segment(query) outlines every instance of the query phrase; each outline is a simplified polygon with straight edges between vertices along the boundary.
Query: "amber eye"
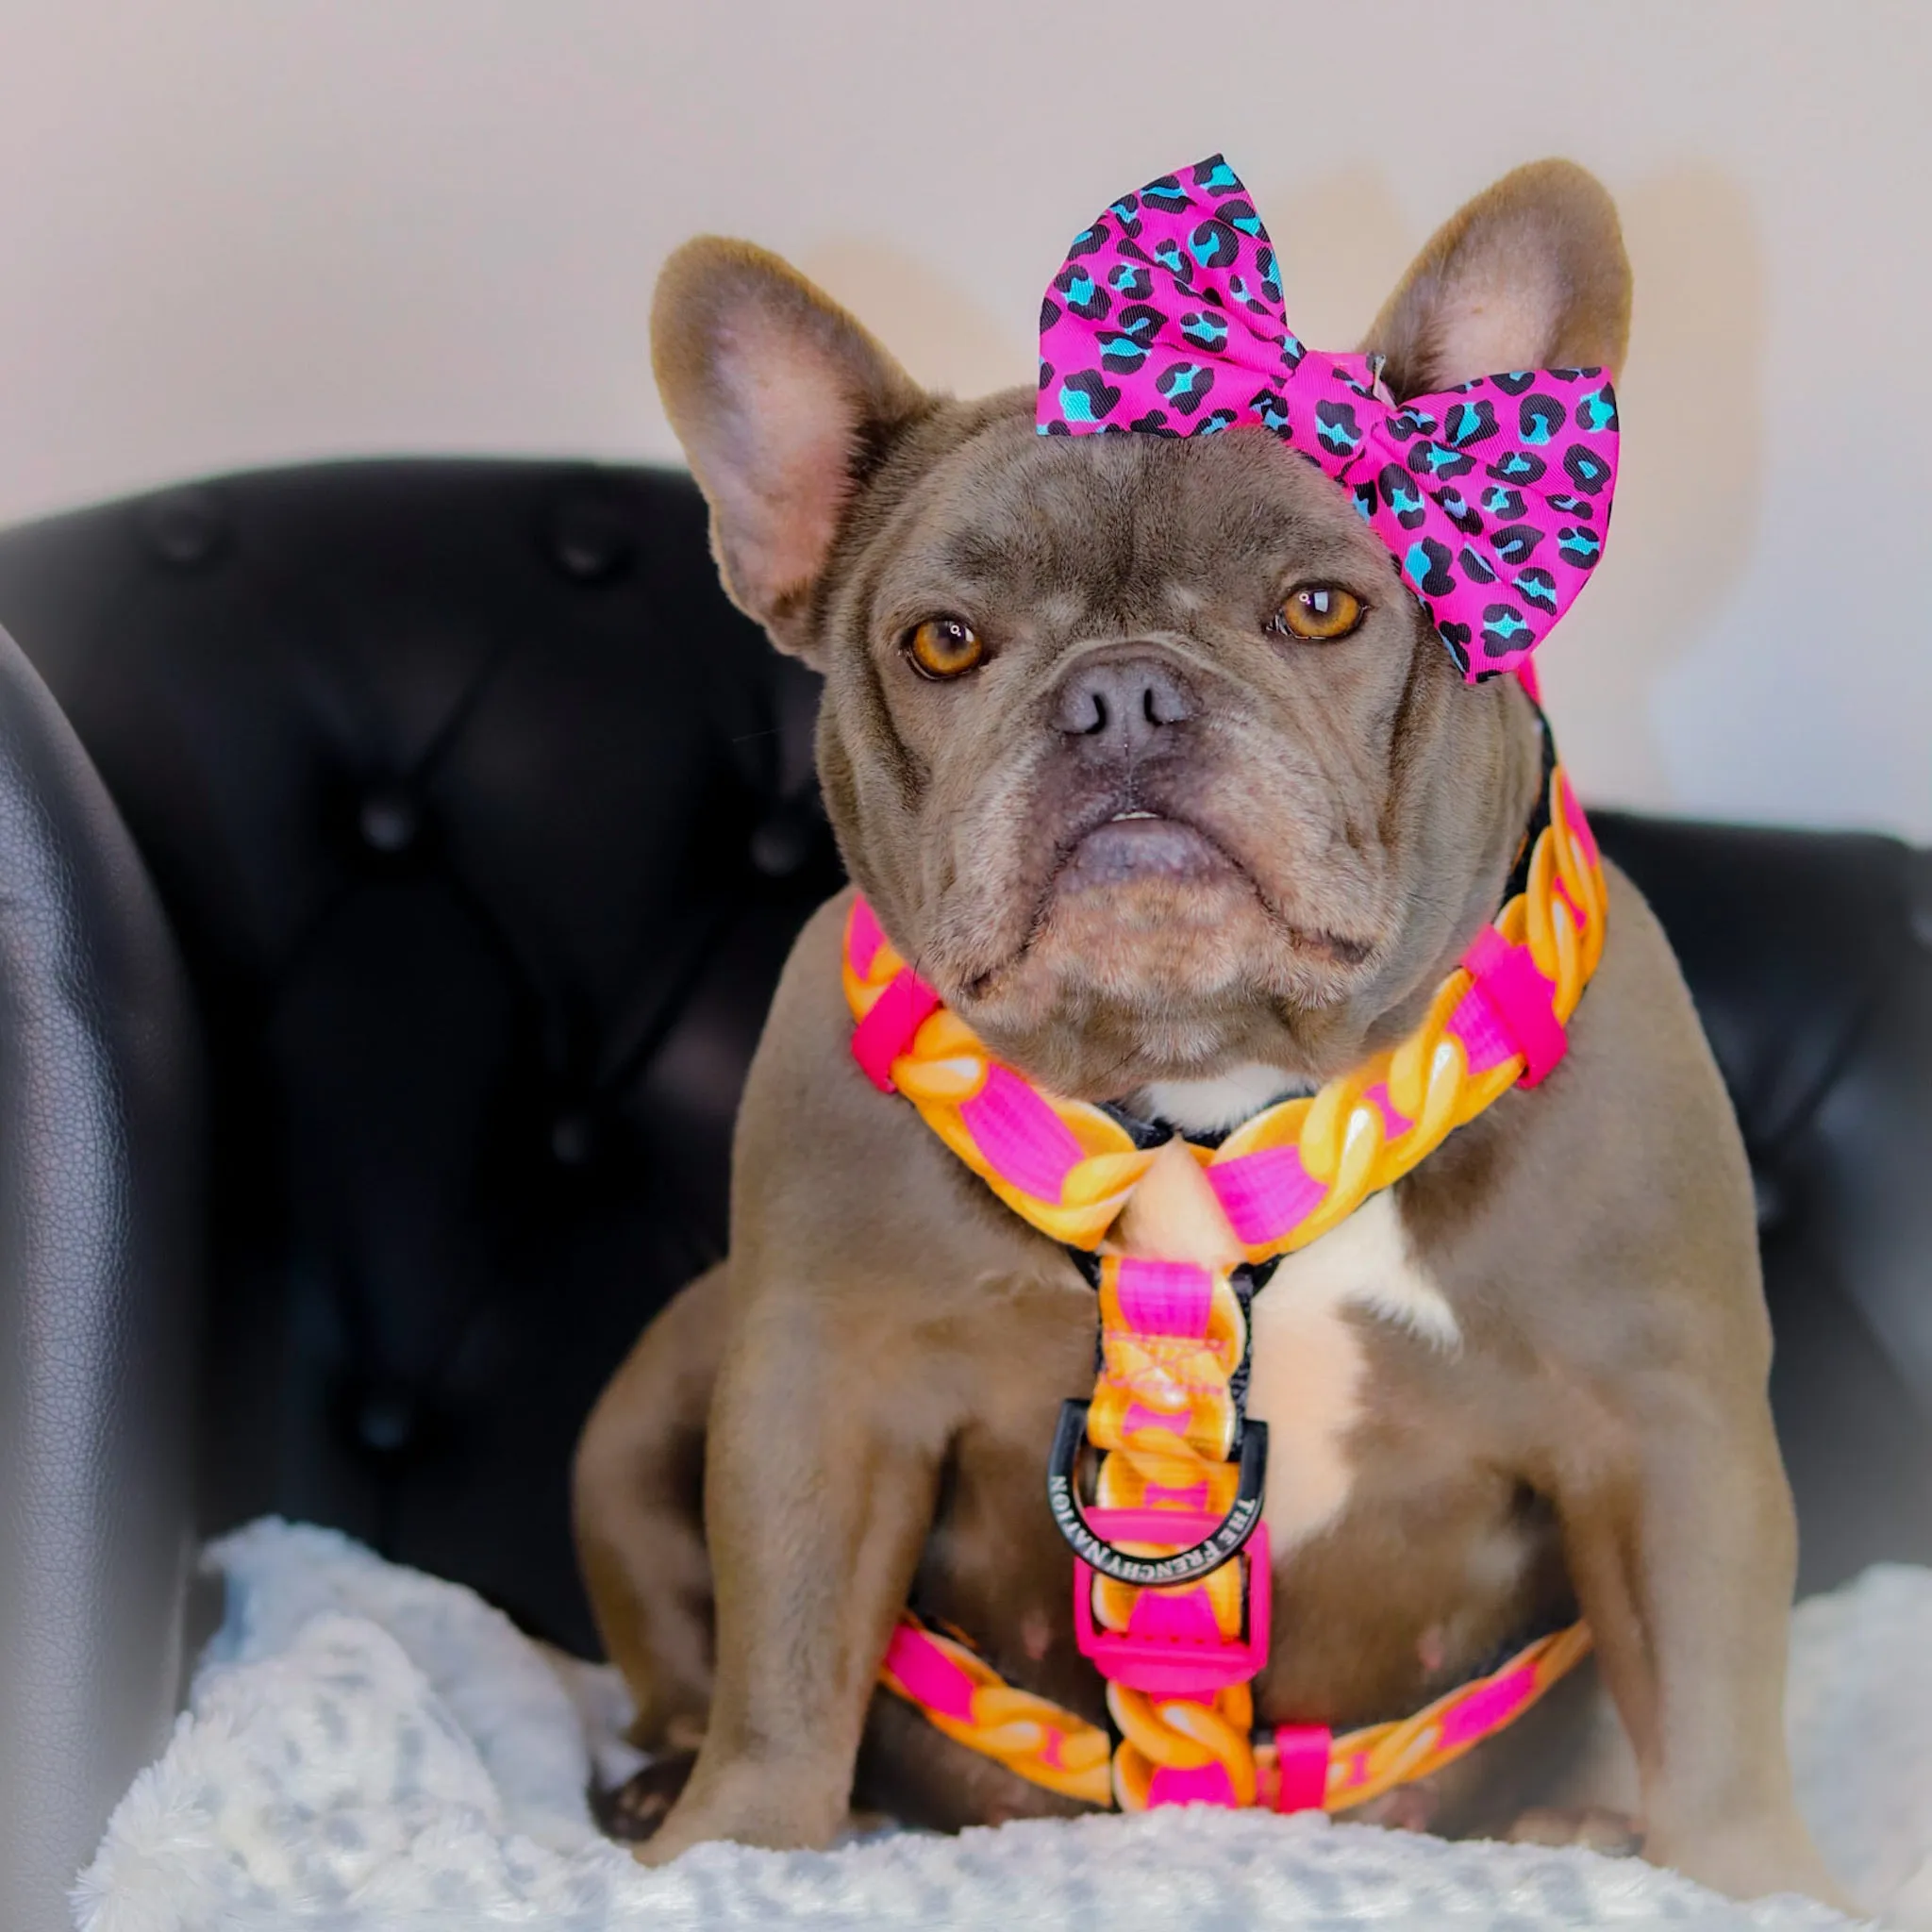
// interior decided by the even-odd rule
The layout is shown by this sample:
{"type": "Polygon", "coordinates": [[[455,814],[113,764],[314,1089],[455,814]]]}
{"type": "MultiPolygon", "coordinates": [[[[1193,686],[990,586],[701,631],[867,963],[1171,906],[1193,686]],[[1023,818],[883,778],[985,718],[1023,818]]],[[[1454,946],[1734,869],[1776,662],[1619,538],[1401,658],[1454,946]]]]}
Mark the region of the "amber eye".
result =
{"type": "Polygon", "coordinates": [[[1357,628],[1365,613],[1361,602],[1353,593],[1335,585],[1305,585],[1295,590],[1281,606],[1270,627],[1307,641],[1330,641],[1345,637],[1357,628]]]}
{"type": "Polygon", "coordinates": [[[909,635],[905,645],[916,668],[929,678],[947,679],[961,675],[978,665],[984,655],[984,645],[971,626],[957,618],[934,618],[921,623],[909,635]]]}

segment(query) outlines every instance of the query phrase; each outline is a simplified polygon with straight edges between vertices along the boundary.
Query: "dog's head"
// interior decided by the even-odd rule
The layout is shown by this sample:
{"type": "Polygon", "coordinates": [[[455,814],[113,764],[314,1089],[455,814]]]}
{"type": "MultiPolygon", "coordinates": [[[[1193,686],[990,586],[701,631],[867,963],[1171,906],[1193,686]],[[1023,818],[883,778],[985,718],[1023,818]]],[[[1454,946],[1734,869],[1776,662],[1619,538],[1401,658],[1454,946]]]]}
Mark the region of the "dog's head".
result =
{"type": "MultiPolygon", "coordinates": [[[[849,867],[899,949],[993,1048],[1060,1091],[1100,1099],[1256,1060],[1293,1076],[1324,1077],[1398,1030],[1494,904],[1538,780],[1532,718],[1513,679],[1470,688],[1342,489],[1258,427],[1197,438],[1037,436],[1031,391],[965,404],[922,391],[858,325],[781,261],[742,242],[688,243],[664,269],[654,315],[655,367],[669,413],[712,507],[714,548],[733,599],[825,675],[819,749],[824,795],[849,867]]],[[[1630,281],[1612,205],[1590,175],[1547,162],[1511,175],[1445,225],[1409,272],[1368,336],[1398,398],[1502,369],[1622,361],[1630,281]]]]}

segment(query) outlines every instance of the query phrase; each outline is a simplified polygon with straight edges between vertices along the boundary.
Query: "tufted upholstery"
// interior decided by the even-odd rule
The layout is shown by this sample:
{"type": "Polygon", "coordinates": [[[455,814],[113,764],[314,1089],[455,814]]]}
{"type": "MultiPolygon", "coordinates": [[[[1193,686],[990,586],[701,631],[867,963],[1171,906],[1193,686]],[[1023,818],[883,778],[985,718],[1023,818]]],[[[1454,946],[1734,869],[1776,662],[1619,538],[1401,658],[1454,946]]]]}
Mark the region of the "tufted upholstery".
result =
{"type": "MultiPolygon", "coordinates": [[[[0,619],[33,659],[108,783],[157,881],[197,992],[210,1075],[209,1322],[202,1362],[200,1533],[271,1508],[342,1525],[402,1559],[473,1583],[540,1632],[580,1649],[593,1642],[567,1541],[566,1469],[575,1432],[606,1374],[664,1296],[720,1249],[729,1121],[770,988],[794,929],[839,876],[808,774],[813,684],[724,605],[707,557],[700,502],[681,476],[547,464],[378,463],[258,474],[75,514],[0,537],[0,619]]],[[[1653,897],[1677,942],[1744,1121],[1760,1183],[1779,1356],[1775,1391],[1805,1521],[1807,1586],[1824,1585],[1875,1556],[1932,1557],[1932,860],[1890,840],[1701,827],[1603,814],[1600,834],[1653,897]]],[[[147,1454],[137,1388],[100,1379],[127,1419],[124,1466],[147,1454]]],[[[73,1535],[92,1548],[108,1529],[83,1512],[73,1535]]],[[[0,819],[0,902],[16,834],[0,819]]],[[[15,1320],[0,1279],[0,1336],[15,1320]]]]}
{"type": "Polygon", "coordinates": [[[214,1068],[213,1270],[204,1511],[212,1525],[272,1508],[340,1524],[425,1567],[470,1580],[541,1631],[583,1649],[593,1641],[573,1573],[563,1499],[571,1441],[613,1360],[672,1288],[720,1251],[728,1126],[766,992],[797,923],[838,878],[828,834],[808,801],[810,685],[716,591],[697,500],[677,478],[569,469],[399,464],[264,475],[70,517],[0,542],[0,617],[34,656],[141,838],[201,994],[214,1068]]]}
{"type": "Polygon", "coordinates": [[[1605,844],[1650,897],[1676,947],[1741,1121],[1757,1190],[1767,1293],[1776,1341],[1772,1393],[1801,1520],[1801,1591],[1824,1590],[1882,1557],[1932,1563],[1932,852],[1871,836],[1708,826],[1612,814],[1592,814],[1605,844]]]}

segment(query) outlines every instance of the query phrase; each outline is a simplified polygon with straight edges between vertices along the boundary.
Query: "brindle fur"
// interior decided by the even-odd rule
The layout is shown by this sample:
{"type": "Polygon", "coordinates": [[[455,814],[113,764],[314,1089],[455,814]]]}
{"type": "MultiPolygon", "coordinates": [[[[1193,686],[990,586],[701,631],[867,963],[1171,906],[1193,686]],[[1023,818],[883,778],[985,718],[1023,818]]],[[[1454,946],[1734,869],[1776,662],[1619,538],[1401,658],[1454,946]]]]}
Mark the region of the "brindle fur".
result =
{"type": "MultiPolygon", "coordinates": [[[[1538,778],[1533,713],[1511,679],[1468,689],[1336,487],[1258,431],[1201,440],[1036,438],[1025,392],[966,405],[920,393],[861,330],[782,264],[741,243],[697,242],[666,267],[655,323],[659,384],[710,501],[725,584],[774,636],[825,672],[819,768],[847,864],[897,942],[996,1051],[1056,1090],[1102,1099],[1257,1061],[1318,1081],[1399,1036],[1500,897],[1538,778]],[[1187,715],[1124,751],[1054,728],[1058,696],[1085,664],[1154,659],[1178,683],[1187,715]],[[1317,578],[1356,589],[1370,616],[1346,643],[1295,646],[1263,629],[1288,587],[1317,578]],[[915,676],[898,640],[929,613],[965,614],[992,647],[981,670],[945,685],[915,676]],[[1129,808],[1185,824],[1146,864],[1094,868],[1092,829],[1129,808]]],[[[1349,1726],[1412,1711],[1527,1627],[1582,1610],[1596,1630],[1599,1662],[1512,1730],[1382,1815],[1447,1831],[1498,1831],[1531,1806],[1540,1838],[1563,1806],[1601,1842],[1603,1804],[1639,1817],[1645,1854],[1738,1894],[1831,1889],[1793,1806],[1780,1724],[1794,1525],[1765,1394],[1769,1350],[1744,1153],[1717,1072],[1661,930],[1631,883],[1611,870],[1609,941],[1557,1075],[1502,1099],[1393,1191],[1407,1244],[1461,1329],[1453,1349],[1363,1312],[1347,1318],[1367,1362],[1341,1514],[1279,1559],[1262,1717],[1349,1726]],[[1598,1670],[1622,1723],[1591,1709],[1598,1670]]],[[[853,1063],[838,969],[843,894],[809,923],[783,976],[745,1092],[736,1143],[730,1255],[648,1329],[588,1424],[575,1475],[578,1543],[601,1630],[638,1699],[642,1743],[703,1737],[689,1786],[641,1856],[658,1861],[706,1839],[823,1846],[854,1796],[947,1826],[1075,1808],[951,1743],[873,1683],[891,1624],[907,1599],[971,1632],[1007,1676],[1099,1720],[1101,1685],[1072,1645],[1068,1555],[1043,1506],[1042,1459],[1058,1401],[1091,1385],[1094,1302],[1061,1252],[996,1202],[900,1100],[876,1093],[853,1063]]],[[[1629,277],[1607,197],[1581,170],[1548,162],[1509,176],[1442,230],[1375,325],[1402,394],[1500,367],[1621,360],[1629,277]]]]}

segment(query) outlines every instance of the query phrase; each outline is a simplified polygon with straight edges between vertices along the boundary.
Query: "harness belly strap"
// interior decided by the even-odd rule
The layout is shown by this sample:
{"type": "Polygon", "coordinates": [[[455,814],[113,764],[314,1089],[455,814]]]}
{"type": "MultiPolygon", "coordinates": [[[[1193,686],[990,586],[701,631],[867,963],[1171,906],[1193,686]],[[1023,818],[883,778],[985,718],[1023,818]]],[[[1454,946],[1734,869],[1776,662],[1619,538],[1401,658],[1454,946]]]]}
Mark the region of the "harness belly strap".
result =
{"type": "Polygon", "coordinates": [[[1100,1317],[1099,1374],[1091,1401],[1066,1405],[1049,1474],[1049,1501],[1074,1551],[1075,1640],[1104,1678],[1118,1747],[1100,1727],[1005,1682],[968,1644],[905,1615],[881,1664],[881,1682],[958,1740],[1059,1793],[1132,1810],[1174,1802],[1343,1810],[1441,1768],[1511,1722],[1591,1649],[1585,1624],[1543,1637],[1408,1719],[1333,1737],[1324,1726],[1288,1726],[1256,1736],[1251,1684],[1267,1665],[1274,1582],[1260,1492],[1266,1463],[1265,1427],[1245,1418],[1251,1294],[1272,1261],[1316,1240],[1515,1085],[1535,1086],[1562,1060],[1568,1021],[1602,954],[1606,897],[1597,847],[1553,754],[1515,891],[1439,988],[1420,1026],[1398,1045],[1317,1092],[1268,1108],[1212,1148],[1188,1144],[1180,1163],[1111,1110],[1046,1092],[995,1058],[894,951],[862,897],[848,921],[843,969],[856,1058],[876,1088],[903,1094],[946,1144],[1016,1213],[1090,1260],[1100,1317]],[[1134,1253],[1136,1216],[1123,1213],[1145,1182],[1141,1199],[1207,1193],[1211,1252],[1185,1259],[1134,1253]],[[1083,1446],[1095,1456],[1091,1502],[1080,1498],[1077,1465],[1083,1446]]]}
{"type": "MultiPolygon", "coordinates": [[[[1305,1809],[1348,1810],[1442,1769],[1517,1719],[1591,1652],[1589,1626],[1579,1623],[1527,1643],[1493,1672],[1468,1680],[1409,1718],[1339,1734],[1322,1726],[1283,1726],[1254,1740],[1254,1805],[1285,1812],[1305,1809]]],[[[937,1728],[1031,1782],[1105,1807],[1113,1795],[1107,1768],[1111,1744],[1108,1731],[1046,1700],[1010,1688],[962,1641],[930,1626],[908,1611],[892,1633],[879,1676],[886,1689],[920,1707],[937,1728]]]]}

